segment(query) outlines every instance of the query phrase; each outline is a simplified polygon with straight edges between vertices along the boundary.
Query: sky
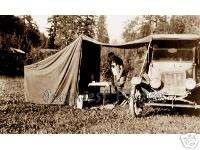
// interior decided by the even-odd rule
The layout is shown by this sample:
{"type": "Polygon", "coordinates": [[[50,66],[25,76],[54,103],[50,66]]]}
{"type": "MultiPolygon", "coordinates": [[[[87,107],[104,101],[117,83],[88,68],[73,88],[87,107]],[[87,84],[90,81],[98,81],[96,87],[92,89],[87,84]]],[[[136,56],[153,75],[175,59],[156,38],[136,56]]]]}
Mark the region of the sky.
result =
{"type": "MultiPolygon", "coordinates": [[[[118,43],[122,43],[123,42],[122,38],[121,34],[122,35],[123,28],[126,22],[132,18],[133,18],[133,16],[123,15],[108,15],[107,14],[106,19],[107,28],[110,39],[111,42],[116,40],[118,43]]],[[[40,32],[42,32],[46,35],[47,35],[47,31],[46,29],[48,28],[48,24],[47,20],[48,16],[44,16],[41,15],[37,16],[32,16],[39,28],[40,32]]]]}

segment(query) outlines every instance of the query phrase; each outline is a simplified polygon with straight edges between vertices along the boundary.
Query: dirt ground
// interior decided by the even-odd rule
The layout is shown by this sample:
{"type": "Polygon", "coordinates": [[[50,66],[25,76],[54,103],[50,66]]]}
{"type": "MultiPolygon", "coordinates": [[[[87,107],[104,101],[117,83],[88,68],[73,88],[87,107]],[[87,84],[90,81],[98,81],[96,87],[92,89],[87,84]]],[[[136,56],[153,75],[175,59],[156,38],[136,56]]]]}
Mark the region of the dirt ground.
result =
{"type": "MultiPolygon", "coordinates": [[[[36,134],[45,133],[184,133],[193,132],[200,133],[199,111],[194,111],[191,109],[177,109],[151,108],[149,107],[145,109],[141,117],[137,118],[132,118],[129,113],[127,108],[122,108],[119,106],[112,110],[104,109],[103,110],[97,109],[86,109],[82,110],[73,108],[68,106],[48,105],[38,105],[24,102],[23,85],[23,78],[7,78],[4,88],[0,95],[0,133],[38,133],[36,134]]],[[[0,79],[1,83],[2,83],[2,78],[0,79]]]]}

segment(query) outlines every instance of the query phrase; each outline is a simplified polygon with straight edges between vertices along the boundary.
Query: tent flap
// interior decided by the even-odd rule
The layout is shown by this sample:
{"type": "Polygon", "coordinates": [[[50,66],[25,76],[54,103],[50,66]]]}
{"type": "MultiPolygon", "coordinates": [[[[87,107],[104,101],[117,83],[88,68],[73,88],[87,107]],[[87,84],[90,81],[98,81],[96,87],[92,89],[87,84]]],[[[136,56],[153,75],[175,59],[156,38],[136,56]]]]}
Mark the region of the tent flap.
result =
{"type": "Polygon", "coordinates": [[[68,46],[54,55],[53,55],[42,61],[25,67],[25,91],[26,101],[35,103],[44,104],[65,104],[74,105],[74,101],[78,94],[78,85],[80,65],[81,54],[81,50],[82,38],[78,38],[78,39],[68,46]]]}

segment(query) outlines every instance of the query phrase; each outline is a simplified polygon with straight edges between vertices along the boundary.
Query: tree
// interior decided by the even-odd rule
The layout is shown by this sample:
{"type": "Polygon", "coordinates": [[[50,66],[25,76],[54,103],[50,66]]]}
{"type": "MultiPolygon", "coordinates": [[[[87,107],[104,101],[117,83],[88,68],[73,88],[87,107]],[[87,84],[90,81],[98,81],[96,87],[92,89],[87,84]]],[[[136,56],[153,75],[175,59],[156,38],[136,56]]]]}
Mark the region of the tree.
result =
{"type": "MultiPolygon", "coordinates": [[[[54,29],[55,35],[55,43],[53,44],[60,46],[60,48],[63,48],[77,38],[79,35],[84,34],[90,37],[95,37],[95,16],[89,15],[82,16],[78,15],[68,16],[56,15],[58,16],[53,16],[49,19],[51,24],[53,21],[57,23],[56,24],[52,23],[54,29]],[[52,18],[54,19],[51,19],[52,18]]],[[[50,31],[49,32],[50,34],[50,31]]]]}
{"type": "Polygon", "coordinates": [[[151,34],[152,33],[151,28],[151,24],[150,24],[147,22],[143,24],[142,25],[140,28],[140,29],[138,37],[145,37],[151,34]]]}
{"type": "Polygon", "coordinates": [[[165,14],[164,16],[158,15],[146,15],[148,16],[143,16],[149,26],[150,30],[150,34],[160,34],[167,33],[168,27],[169,26],[167,21],[167,17],[165,14]]]}
{"type": "Polygon", "coordinates": [[[172,16],[170,20],[170,33],[192,33],[199,34],[200,22],[200,17],[198,16],[172,16]]]}
{"type": "Polygon", "coordinates": [[[51,25],[49,29],[48,27],[49,38],[47,44],[47,48],[54,49],[55,47],[55,43],[56,29],[57,24],[56,20],[56,16],[54,16],[49,18],[48,19],[48,23],[52,24],[51,25]]]}
{"type": "Polygon", "coordinates": [[[185,31],[185,24],[183,19],[181,18],[183,17],[177,16],[172,16],[171,20],[170,21],[171,33],[184,33],[185,31]]]}
{"type": "Polygon", "coordinates": [[[109,43],[109,38],[106,26],[106,19],[104,15],[100,15],[102,16],[99,16],[96,27],[97,29],[96,34],[98,42],[99,41],[105,43],[109,43]]]}
{"type": "Polygon", "coordinates": [[[15,33],[18,35],[22,33],[23,29],[22,23],[19,17],[17,17],[13,15],[1,15],[0,18],[0,31],[1,35],[9,34],[11,35],[15,33]]]}
{"type": "Polygon", "coordinates": [[[49,37],[47,44],[47,48],[52,49],[56,48],[55,47],[55,35],[53,27],[52,26],[48,29],[49,35],[48,33],[49,37]]]}
{"type": "Polygon", "coordinates": [[[1,15],[0,18],[0,35],[1,39],[0,44],[0,48],[4,49],[8,49],[8,48],[13,45],[11,44],[15,45],[18,45],[18,40],[23,33],[24,29],[24,27],[22,22],[19,17],[17,17],[13,15],[1,15]],[[12,39],[14,36],[15,40],[12,39]],[[15,43],[11,43],[14,41],[15,41],[15,43]]]}
{"type": "Polygon", "coordinates": [[[138,17],[133,17],[133,19],[128,22],[127,23],[124,28],[124,30],[122,34],[122,38],[123,38],[125,42],[133,41],[133,40],[147,36],[152,33],[153,33],[154,29],[154,22],[155,22],[154,18],[151,17],[153,16],[136,16],[138,17]]]}
{"type": "Polygon", "coordinates": [[[139,16],[134,18],[125,24],[127,25],[125,26],[122,34],[122,37],[126,43],[127,42],[132,41],[136,39],[138,35],[139,21],[140,23],[141,16],[140,18],[139,16]]]}
{"type": "Polygon", "coordinates": [[[144,37],[149,35],[152,34],[168,33],[169,31],[169,27],[168,16],[152,15],[141,16],[133,17],[133,19],[128,22],[124,28],[124,30],[122,34],[122,37],[126,42],[135,40],[136,39],[144,37]]]}
{"type": "Polygon", "coordinates": [[[17,63],[19,62],[21,68],[21,62],[25,62],[25,64],[28,60],[31,64],[32,63],[37,60],[33,58],[41,58],[40,54],[37,48],[41,46],[44,47],[46,44],[46,39],[45,35],[40,33],[38,28],[36,24],[30,15],[21,16],[7,15],[5,16],[0,16],[0,49],[5,50],[6,50],[9,55],[14,56],[12,52],[11,54],[10,47],[18,48],[21,49],[27,53],[26,55],[26,59],[24,61],[24,57],[8,57],[6,58],[10,60],[8,61],[14,62],[12,67],[14,67],[15,69],[17,63]]]}
{"type": "Polygon", "coordinates": [[[40,33],[40,37],[41,43],[40,47],[42,48],[46,48],[47,47],[48,39],[45,35],[44,33],[40,33]]]}
{"type": "Polygon", "coordinates": [[[31,16],[28,15],[22,16],[7,15],[3,16],[0,16],[0,36],[2,40],[0,42],[0,47],[5,50],[10,48],[11,47],[19,48],[25,51],[26,52],[30,51],[31,47],[36,47],[40,46],[41,42],[40,37],[40,33],[37,26],[34,22],[31,16]]]}
{"type": "Polygon", "coordinates": [[[24,27],[24,31],[22,35],[21,40],[20,48],[26,52],[29,52],[30,51],[32,47],[39,47],[41,45],[41,41],[40,36],[41,36],[37,26],[30,15],[24,15],[26,16],[21,16],[21,21],[22,19],[25,29],[24,27]]]}

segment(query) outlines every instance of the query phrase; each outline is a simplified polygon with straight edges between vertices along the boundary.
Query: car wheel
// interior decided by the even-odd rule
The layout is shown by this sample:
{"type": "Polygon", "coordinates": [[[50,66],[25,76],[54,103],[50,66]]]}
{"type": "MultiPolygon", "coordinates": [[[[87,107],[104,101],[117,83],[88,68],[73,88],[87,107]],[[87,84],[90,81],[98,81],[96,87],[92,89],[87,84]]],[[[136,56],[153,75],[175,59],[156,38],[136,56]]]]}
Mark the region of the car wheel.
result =
{"type": "Polygon", "coordinates": [[[140,115],[142,112],[142,108],[138,107],[137,102],[137,98],[139,91],[138,91],[135,89],[133,89],[130,99],[129,104],[129,109],[132,116],[132,117],[136,117],[140,115]]]}

